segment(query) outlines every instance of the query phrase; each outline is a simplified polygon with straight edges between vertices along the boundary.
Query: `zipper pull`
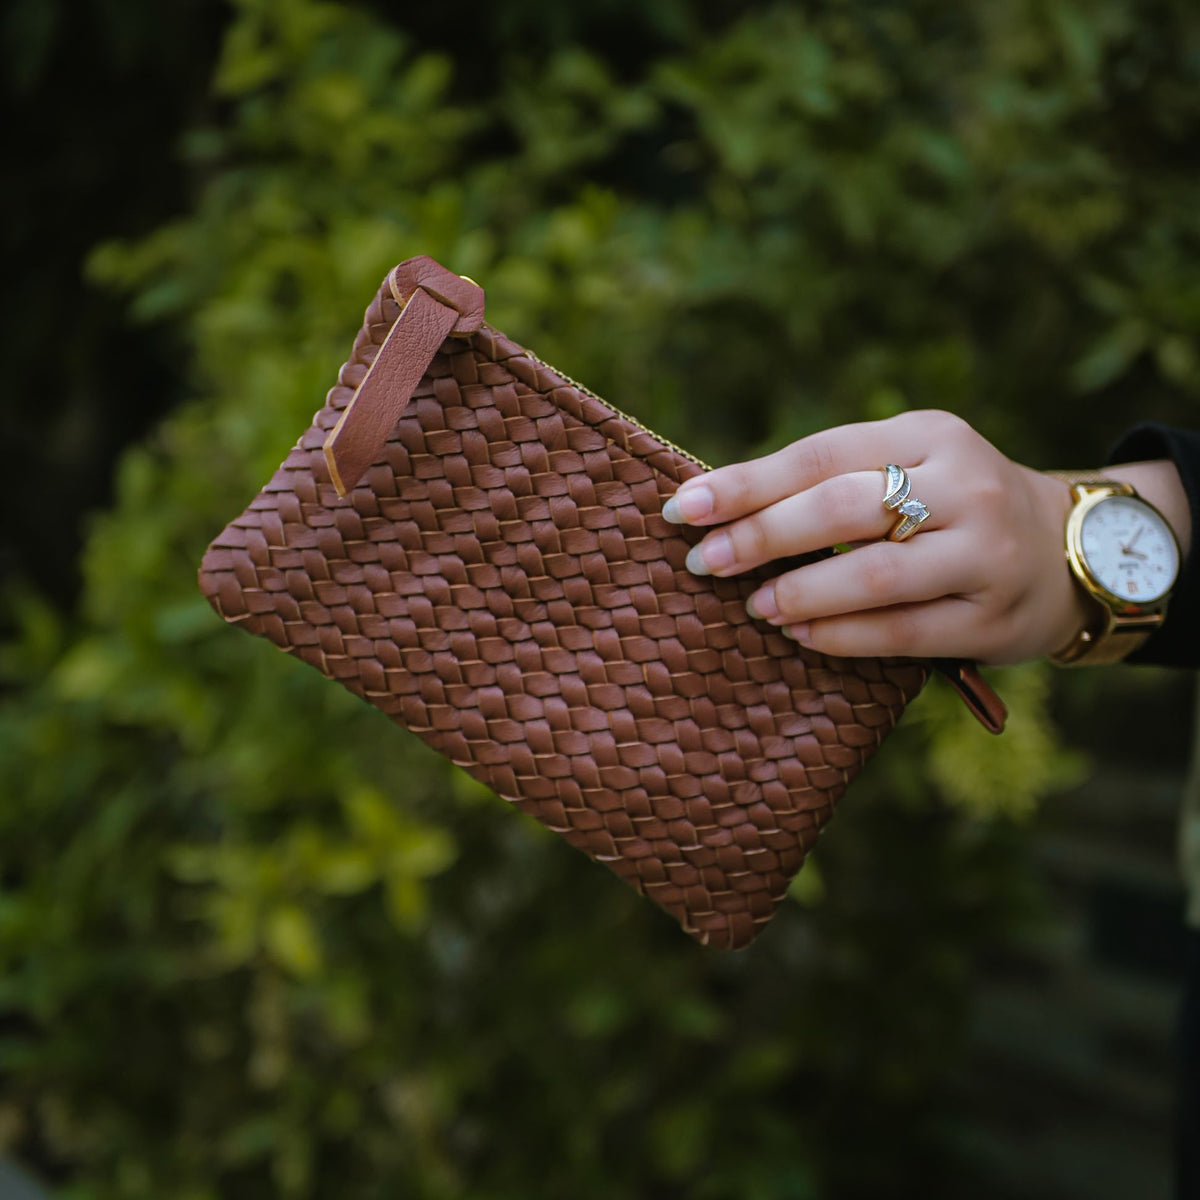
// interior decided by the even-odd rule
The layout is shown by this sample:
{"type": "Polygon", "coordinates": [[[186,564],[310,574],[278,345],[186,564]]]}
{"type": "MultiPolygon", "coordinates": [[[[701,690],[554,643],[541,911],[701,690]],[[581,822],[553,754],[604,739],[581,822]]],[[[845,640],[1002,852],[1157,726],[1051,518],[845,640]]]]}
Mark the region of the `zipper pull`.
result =
{"type": "Polygon", "coordinates": [[[483,322],[485,292],[471,280],[451,272],[427,256],[417,256],[398,265],[389,276],[390,289],[402,309],[356,392],[324,442],[324,455],[332,481],[340,496],[348,495],[378,459],[412,395],[448,335],[466,336],[476,331],[483,322]]]}

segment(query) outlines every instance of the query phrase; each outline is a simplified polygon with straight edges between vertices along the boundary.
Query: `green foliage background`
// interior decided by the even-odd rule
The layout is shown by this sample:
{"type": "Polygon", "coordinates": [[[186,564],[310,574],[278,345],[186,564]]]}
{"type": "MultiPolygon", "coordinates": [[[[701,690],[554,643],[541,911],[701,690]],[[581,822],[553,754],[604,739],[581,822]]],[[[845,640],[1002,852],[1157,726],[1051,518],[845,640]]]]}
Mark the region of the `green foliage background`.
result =
{"type": "Polygon", "coordinates": [[[121,460],[115,504],[91,526],[81,611],[66,617],[27,588],[7,592],[16,632],[0,649],[7,694],[0,719],[0,1137],[75,1200],[346,1197],[790,1199],[975,1193],[967,1114],[955,1110],[953,1083],[979,950],[1038,912],[1022,867],[1019,817],[1080,765],[1046,730],[1046,678],[1038,666],[999,673],[1015,718],[1001,741],[980,732],[943,691],[931,687],[851,795],[788,908],[752,950],[732,957],[695,948],[647,904],[306,667],[224,628],[195,591],[195,568],[206,542],[252,497],[317,409],[384,271],[409,254],[428,253],[485,284],[491,321],[708,462],[733,461],[826,426],[928,405],[956,410],[1013,455],[1042,466],[1096,462],[1132,413],[1186,422],[1200,386],[1200,187],[1186,157],[1200,129],[1200,18],[1184,0],[950,2],[609,6],[633,50],[598,50],[585,35],[596,6],[501,5],[455,46],[364,9],[298,0],[237,0],[213,83],[215,115],[182,146],[197,183],[192,208],[145,239],[97,247],[89,279],[126,300],[131,319],[177,328],[191,399],[121,460]]]}

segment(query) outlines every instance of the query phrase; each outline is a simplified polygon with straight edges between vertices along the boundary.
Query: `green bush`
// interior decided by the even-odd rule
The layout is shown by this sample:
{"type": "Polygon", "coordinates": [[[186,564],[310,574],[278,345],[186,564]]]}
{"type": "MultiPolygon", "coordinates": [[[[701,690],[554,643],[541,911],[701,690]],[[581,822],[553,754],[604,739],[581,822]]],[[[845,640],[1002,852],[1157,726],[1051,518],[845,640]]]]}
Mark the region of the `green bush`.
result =
{"type": "MultiPolygon", "coordinates": [[[[1046,731],[1045,679],[1037,667],[998,673],[1015,712],[1010,734],[993,741],[932,686],[855,788],[788,908],[753,949],[732,957],[695,948],[647,904],[311,670],[223,627],[195,590],[195,567],[206,543],[256,492],[318,407],[381,276],[398,259],[426,252],[485,284],[491,322],[714,464],[758,453],[820,427],[926,405],[952,408],[1030,462],[1096,461],[1130,409],[1179,419],[1196,396],[1200,287],[1184,261],[1200,234],[1200,190],[1182,158],[1197,125],[1196,18],[1179,3],[953,3],[761,5],[709,32],[697,6],[675,5],[652,31],[664,48],[630,70],[574,40],[568,16],[549,45],[526,44],[520,18],[457,59],[356,9],[297,0],[239,0],[214,84],[218,116],[183,147],[201,183],[192,210],[143,241],[97,248],[91,278],[127,297],[134,320],[172,322],[184,336],[190,400],[120,463],[116,502],[91,528],[81,613],[64,619],[32,594],[10,589],[18,634],[1,648],[9,695],[0,714],[0,1136],[77,1200],[404,1196],[496,1200],[645,1196],[759,1200],[935,1193],[940,1181],[969,1171],[949,1095],[978,948],[1037,909],[1021,871],[1017,817],[1078,766],[1046,731]]],[[[630,11],[630,41],[652,26],[630,11]]]]}

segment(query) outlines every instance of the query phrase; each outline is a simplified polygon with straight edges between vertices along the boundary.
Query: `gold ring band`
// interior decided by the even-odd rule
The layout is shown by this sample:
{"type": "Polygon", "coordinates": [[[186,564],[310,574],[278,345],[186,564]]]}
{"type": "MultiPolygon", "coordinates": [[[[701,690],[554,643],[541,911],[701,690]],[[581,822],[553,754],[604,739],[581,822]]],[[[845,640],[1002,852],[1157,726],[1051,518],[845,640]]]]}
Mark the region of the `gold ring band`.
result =
{"type": "Polygon", "coordinates": [[[907,470],[895,464],[887,464],[880,468],[885,477],[885,491],[883,502],[885,508],[898,514],[898,518],[886,536],[887,540],[901,542],[910,538],[930,516],[930,510],[925,504],[911,494],[911,483],[907,470]]]}
{"type": "Polygon", "coordinates": [[[906,540],[911,537],[930,516],[930,509],[918,499],[911,497],[899,506],[900,517],[886,536],[888,540],[899,542],[906,540]]]}

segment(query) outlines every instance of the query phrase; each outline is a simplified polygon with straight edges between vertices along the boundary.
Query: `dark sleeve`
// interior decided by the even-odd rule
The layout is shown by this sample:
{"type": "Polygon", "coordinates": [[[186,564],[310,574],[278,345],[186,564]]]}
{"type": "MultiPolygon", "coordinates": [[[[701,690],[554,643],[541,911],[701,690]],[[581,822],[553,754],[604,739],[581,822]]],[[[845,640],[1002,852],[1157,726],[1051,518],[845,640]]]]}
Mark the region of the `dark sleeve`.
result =
{"type": "Polygon", "coordinates": [[[1180,576],[1169,604],[1165,623],[1127,661],[1131,663],[1192,667],[1200,666],[1200,552],[1196,549],[1200,535],[1200,433],[1146,422],[1131,429],[1120,440],[1108,457],[1108,464],[1165,459],[1174,460],[1188,497],[1191,516],[1191,545],[1182,547],[1184,558],[1180,576]]]}

